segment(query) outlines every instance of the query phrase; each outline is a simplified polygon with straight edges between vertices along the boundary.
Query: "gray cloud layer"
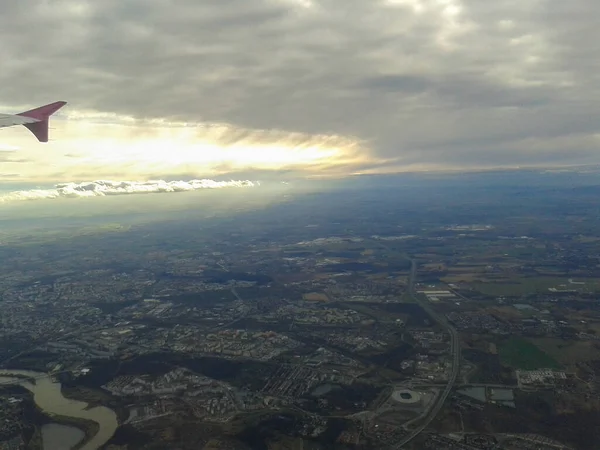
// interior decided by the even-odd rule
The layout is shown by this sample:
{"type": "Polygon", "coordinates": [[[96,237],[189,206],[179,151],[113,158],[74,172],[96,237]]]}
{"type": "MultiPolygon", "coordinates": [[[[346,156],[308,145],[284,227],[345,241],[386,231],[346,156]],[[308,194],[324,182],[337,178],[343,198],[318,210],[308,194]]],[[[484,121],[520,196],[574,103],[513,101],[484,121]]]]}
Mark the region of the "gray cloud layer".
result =
{"type": "Polygon", "coordinates": [[[0,3],[0,83],[12,87],[3,91],[0,101],[5,104],[35,104],[57,99],[67,99],[73,108],[171,120],[225,122],[242,127],[357,136],[370,141],[377,157],[396,158],[397,168],[430,164],[459,167],[598,162],[598,119],[600,115],[600,31],[597,25],[600,3],[596,0],[572,0],[568,2],[497,0],[186,0],[176,2],[165,0],[25,0],[0,3]]]}

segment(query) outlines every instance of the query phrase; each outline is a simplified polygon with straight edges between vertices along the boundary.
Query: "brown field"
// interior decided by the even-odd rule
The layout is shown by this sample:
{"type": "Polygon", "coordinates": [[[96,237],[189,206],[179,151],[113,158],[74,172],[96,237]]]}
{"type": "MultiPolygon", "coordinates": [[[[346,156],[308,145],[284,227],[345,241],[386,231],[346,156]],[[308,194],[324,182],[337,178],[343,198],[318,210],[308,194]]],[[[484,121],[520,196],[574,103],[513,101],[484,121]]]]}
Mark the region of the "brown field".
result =
{"type": "Polygon", "coordinates": [[[367,280],[375,282],[386,282],[389,276],[394,276],[396,281],[400,281],[404,282],[407,276],[406,272],[395,272],[389,273],[385,273],[371,274],[366,274],[365,277],[367,280]]]}
{"type": "Polygon", "coordinates": [[[271,439],[267,442],[267,446],[268,450],[302,450],[304,447],[304,443],[303,439],[299,438],[286,437],[282,437],[271,439]]]}
{"type": "Polygon", "coordinates": [[[577,241],[583,243],[587,243],[596,242],[600,241],[600,237],[592,236],[587,236],[581,235],[577,238],[576,239],[577,241]]]}
{"type": "Polygon", "coordinates": [[[293,274],[277,275],[276,278],[278,282],[283,283],[291,283],[298,282],[307,281],[311,279],[316,278],[314,274],[310,274],[296,273],[298,274],[293,274]]]}
{"type": "Polygon", "coordinates": [[[578,322],[582,321],[587,322],[588,326],[592,326],[600,320],[600,313],[591,309],[585,310],[578,310],[580,311],[572,310],[566,310],[565,314],[568,318],[569,321],[578,321],[578,322]]]}
{"type": "Polygon", "coordinates": [[[419,414],[415,411],[401,410],[394,410],[396,411],[385,412],[378,416],[376,420],[378,424],[385,424],[393,426],[398,426],[404,423],[409,420],[413,419],[419,414]]]}
{"type": "Polygon", "coordinates": [[[442,414],[433,422],[432,426],[437,432],[442,433],[447,433],[464,431],[463,420],[462,420],[460,411],[451,411],[448,409],[444,409],[442,414]]]}
{"type": "Polygon", "coordinates": [[[479,334],[473,333],[471,334],[462,334],[461,337],[462,347],[472,349],[478,350],[484,352],[488,352],[490,349],[490,344],[486,337],[486,336],[479,334]]]}
{"type": "Polygon", "coordinates": [[[494,306],[496,307],[487,308],[486,311],[502,320],[508,320],[513,321],[518,320],[534,315],[539,312],[532,310],[519,310],[511,306],[494,306]]]}
{"type": "Polygon", "coordinates": [[[533,267],[540,276],[561,277],[562,277],[566,276],[565,271],[559,270],[558,269],[554,270],[547,268],[543,268],[533,267]]]}
{"type": "Polygon", "coordinates": [[[600,323],[596,321],[592,322],[589,321],[588,317],[585,324],[580,323],[580,326],[578,326],[574,327],[581,330],[581,331],[593,334],[600,336],[600,323]]]}
{"type": "Polygon", "coordinates": [[[329,301],[329,299],[327,295],[323,293],[312,292],[314,293],[308,293],[303,295],[303,299],[306,301],[325,302],[329,301]]]}
{"type": "Polygon", "coordinates": [[[461,274],[457,273],[440,278],[440,280],[446,283],[458,283],[463,282],[468,283],[482,281],[482,276],[481,278],[480,274],[466,272],[461,274]]]}
{"type": "Polygon", "coordinates": [[[420,269],[429,270],[447,270],[447,265],[443,263],[425,263],[420,266],[420,269]]]}
{"type": "Polygon", "coordinates": [[[450,274],[472,274],[483,273],[484,271],[476,267],[470,266],[461,267],[451,266],[448,270],[449,275],[450,274]]]}
{"type": "Polygon", "coordinates": [[[484,268],[490,264],[488,259],[486,257],[486,259],[479,262],[476,260],[470,260],[467,262],[459,262],[454,265],[453,268],[457,268],[474,269],[484,268]]]}
{"type": "Polygon", "coordinates": [[[435,253],[421,253],[419,254],[415,254],[415,258],[419,260],[439,260],[439,255],[435,253]]]}

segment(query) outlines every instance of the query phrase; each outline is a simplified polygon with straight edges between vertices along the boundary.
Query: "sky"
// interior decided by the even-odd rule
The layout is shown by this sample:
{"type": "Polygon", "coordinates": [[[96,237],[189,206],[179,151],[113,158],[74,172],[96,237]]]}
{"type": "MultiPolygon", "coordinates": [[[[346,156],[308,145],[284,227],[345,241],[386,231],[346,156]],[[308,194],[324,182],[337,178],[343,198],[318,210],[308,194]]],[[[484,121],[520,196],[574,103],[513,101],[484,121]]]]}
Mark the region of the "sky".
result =
{"type": "Polygon", "coordinates": [[[70,0],[22,0],[18,2],[0,2],[0,112],[13,113],[58,100],[69,102],[51,123],[51,142],[41,145],[22,126],[0,130],[0,181],[80,182],[99,179],[126,180],[213,178],[253,179],[274,175],[322,177],[369,173],[543,166],[550,167],[600,163],[600,31],[597,25],[600,3],[596,0],[491,0],[70,0]]]}

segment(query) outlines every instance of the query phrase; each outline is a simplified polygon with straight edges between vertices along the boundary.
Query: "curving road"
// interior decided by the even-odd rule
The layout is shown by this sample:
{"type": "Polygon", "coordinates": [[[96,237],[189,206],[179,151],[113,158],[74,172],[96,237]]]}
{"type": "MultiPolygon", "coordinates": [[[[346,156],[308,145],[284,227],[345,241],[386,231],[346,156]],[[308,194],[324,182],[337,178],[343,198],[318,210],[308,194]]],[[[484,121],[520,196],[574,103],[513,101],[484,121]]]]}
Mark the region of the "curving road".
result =
{"type": "Polygon", "coordinates": [[[446,329],[451,338],[450,349],[452,356],[452,363],[451,372],[447,383],[443,391],[435,400],[426,417],[422,423],[408,435],[395,445],[396,448],[401,448],[418,436],[435,418],[443,406],[455,383],[460,370],[460,346],[458,333],[454,327],[447,321],[445,317],[438,314],[433,310],[428,302],[420,299],[415,293],[414,288],[416,277],[417,265],[415,261],[411,259],[411,271],[407,288],[409,295],[441,326],[446,329]]]}

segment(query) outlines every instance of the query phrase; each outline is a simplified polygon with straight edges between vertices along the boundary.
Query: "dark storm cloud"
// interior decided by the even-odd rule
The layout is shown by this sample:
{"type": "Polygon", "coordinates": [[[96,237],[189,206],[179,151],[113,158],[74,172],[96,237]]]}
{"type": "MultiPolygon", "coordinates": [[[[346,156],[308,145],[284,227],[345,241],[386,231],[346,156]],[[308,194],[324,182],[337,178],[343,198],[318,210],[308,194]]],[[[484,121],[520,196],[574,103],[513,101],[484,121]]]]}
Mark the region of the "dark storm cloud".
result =
{"type": "Polygon", "coordinates": [[[371,142],[375,155],[397,166],[433,163],[454,166],[544,164],[600,160],[597,149],[600,108],[600,33],[596,22],[600,16],[600,1],[576,0],[566,3],[542,1],[416,0],[312,0],[312,7],[303,7],[309,0],[131,0],[127,1],[25,0],[0,3],[0,84],[12,87],[3,91],[0,103],[18,106],[65,98],[73,109],[87,109],[146,118],[164,118],[168,120],[225,122],[241,127],[357,136],[371,142]]]}

